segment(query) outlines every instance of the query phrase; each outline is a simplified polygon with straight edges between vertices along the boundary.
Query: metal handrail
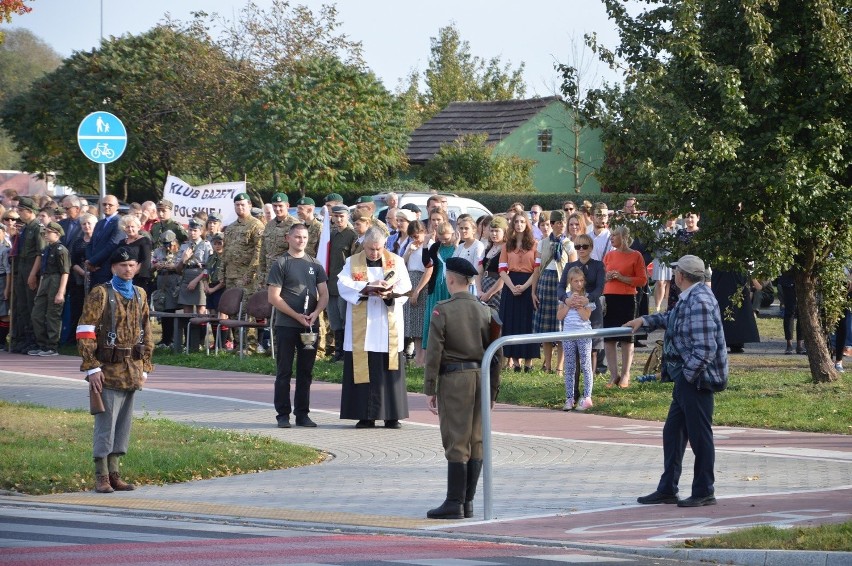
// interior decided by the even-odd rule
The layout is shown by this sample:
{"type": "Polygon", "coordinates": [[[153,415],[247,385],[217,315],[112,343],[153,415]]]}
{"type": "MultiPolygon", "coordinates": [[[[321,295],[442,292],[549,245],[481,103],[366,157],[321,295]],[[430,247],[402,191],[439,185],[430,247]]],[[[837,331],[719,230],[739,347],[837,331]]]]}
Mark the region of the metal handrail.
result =
{"type": "Polygon", "coordinates": [[[484,516],[485,520],[491,520],[493,516],[492,487],[491,415],[490,370],[491,360],[499,349],[506,345],[553,342],[559,342],[570,339],[616,337],[632,335],[632,330],[627,327],[614,327],[616,328],[596,329],[585,331],[558,332],[516,335],[502,337],[492,342],[484,353],[480,371],[481,389],[481,413],[483,452],[483,488],[484,516]]]}

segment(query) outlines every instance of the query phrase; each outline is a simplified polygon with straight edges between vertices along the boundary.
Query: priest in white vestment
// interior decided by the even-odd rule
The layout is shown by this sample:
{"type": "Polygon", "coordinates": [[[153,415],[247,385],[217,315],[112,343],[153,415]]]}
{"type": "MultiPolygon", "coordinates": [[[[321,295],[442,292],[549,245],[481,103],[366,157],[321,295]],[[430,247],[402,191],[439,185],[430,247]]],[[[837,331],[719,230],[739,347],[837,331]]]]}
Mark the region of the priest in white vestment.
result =
{"type": "Polygon", "coordinates": [[[386,236],[377,228],[370,228],[364,236],[363,251],[348,258],[338,277],[338,290],[341,298],[347,302],[344,345],[344,366],[340,418],[357,420],[356,428],[374,428],[376,420],[383,420],[385,428],[400,428],[400,420],[408,417],[407,389],[405,375],[403,306],[412,287],[404,260],[385,248],[386,236]]]}

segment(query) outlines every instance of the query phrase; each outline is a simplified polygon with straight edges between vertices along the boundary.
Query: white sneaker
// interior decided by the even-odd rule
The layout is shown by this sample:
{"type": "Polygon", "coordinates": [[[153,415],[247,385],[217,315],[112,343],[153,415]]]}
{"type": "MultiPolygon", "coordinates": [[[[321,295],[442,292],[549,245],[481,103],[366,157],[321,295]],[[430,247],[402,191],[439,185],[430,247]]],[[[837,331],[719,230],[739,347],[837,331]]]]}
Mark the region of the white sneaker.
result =
{"type": "Polygon", "coordinates": [[[35,349],[27,351],[27,355],[34,356],[40,356],[42,351],[39,349],[35,349]]]}
{"type": "Polygon", "coordinates": [[[574,400],[572,399],[568,399],[564,405],[562,410],[565,411],[569,411],[573,410],[574,406],[574,400]]]}
{"type": "Polygon", "coordinates": [[[58,356],[58,352],[56,350],[48,349],[49,350],[44,350],[39,353],[39,356],[44,357],[54,356],[58,356]]]}
{"type": "Polygon", "coordinates": [[[264,354],[266,351],[262,344],[258,344],[257,347],[256,352],[259,354],[264,354]]]}
{"type": "Polygon", "coordinates": [[[584,411],[592,407],[593,405],[592,399],[589,397],[585,397],[577,404],[576,410],[580,411],[584,411]]]}
{"type": "Polygon", "coordinates": [[[843,367],[842,362],[836,362],[834,367],[836,371],[841,372],[839,373],[844,373],[845,371],[843,367]]]}

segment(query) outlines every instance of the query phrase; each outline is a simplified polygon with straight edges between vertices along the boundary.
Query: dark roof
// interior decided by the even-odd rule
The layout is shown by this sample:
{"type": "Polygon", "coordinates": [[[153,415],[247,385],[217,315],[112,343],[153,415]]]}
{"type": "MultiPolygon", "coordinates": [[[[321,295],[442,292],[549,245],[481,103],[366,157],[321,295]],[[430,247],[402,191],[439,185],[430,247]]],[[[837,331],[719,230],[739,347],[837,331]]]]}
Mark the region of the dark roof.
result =
{"type": "Polygon", "coordinates": [[[517,128],[532,118],[548,105],[561,99],[553,95],[552,97],[521,100],[477,102],[453,102],[438,114],[415,130],[411,135],[407,152],[410,163],[424,163],[433,157],[439,150],[441,146],[451,143],[463,134],[488,134],[488,143],[496,143],[507,137],[517,128]]]}

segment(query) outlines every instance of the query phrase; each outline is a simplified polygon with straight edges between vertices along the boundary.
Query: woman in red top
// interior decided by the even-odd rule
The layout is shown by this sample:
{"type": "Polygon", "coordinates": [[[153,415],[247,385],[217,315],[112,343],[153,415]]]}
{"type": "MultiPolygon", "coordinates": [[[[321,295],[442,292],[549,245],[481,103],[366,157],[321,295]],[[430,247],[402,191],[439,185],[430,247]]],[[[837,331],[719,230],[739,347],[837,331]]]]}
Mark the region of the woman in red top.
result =
{"type": "MultiPolygon", "coordinates": [[[[538,307],[537,298],[532,292],[532,287],[537,280],[540,258],[530,224],[525,214],[519,213],[513,216],[506,244],[500,254],[499,265],[499,275],[504,284],[501,297],[499,314],[503,324],[502,332],[503,336],[532,333],[533,311],[538,307]]],[[[529,372],[532,368],[531,359],[540,357],[540,345],[536,343],[508,346],[503,346],[503,353],[511,365],[515,359],[514,371],[520,372],[522,361],[524,371],[529,372]]]]}
{"type": "MultiPolygon", "coordinates": [[[[629,227],[620,225],[611,231],[611,245],[615,248],[604,256],[603,261],[606,274],[603,293],[605,298],[604,328],[618,327],[635,317],[637,287],[644,287],[647,281],[646,267],[641,253],[629,247],[632,242],[629,227]]],[[[611,377],[608,388],[618,385],[623,388],[628,387],[634,350],[632,335],[631,336],[604,338],[605,354],[611,377]],[[622,360],[621,372],[618,371],[617,342],[621,342],[622,360]]]]}

